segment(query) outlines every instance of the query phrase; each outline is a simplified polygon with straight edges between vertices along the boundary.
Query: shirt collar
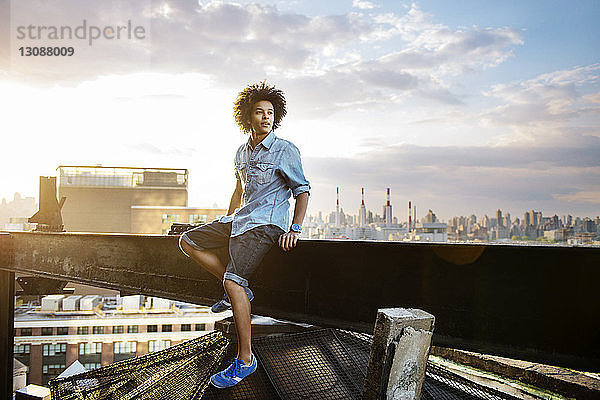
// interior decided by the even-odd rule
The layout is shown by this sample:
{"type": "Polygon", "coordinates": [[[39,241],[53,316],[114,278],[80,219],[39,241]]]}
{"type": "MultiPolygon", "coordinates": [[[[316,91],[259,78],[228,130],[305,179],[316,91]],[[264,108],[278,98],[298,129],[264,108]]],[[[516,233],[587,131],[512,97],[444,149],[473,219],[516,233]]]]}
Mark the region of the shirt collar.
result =
{"type": "MultiPolygon", "coordinates": [[[[273,131],[272,131],[258,144],[264,146],[268,151],[275,140],[276,137],[273,131]]],[[[247,145],[251,150],[252,148],[252,144],[251,146],[252,138],[250,137],[247,143],[247,145]]]]}

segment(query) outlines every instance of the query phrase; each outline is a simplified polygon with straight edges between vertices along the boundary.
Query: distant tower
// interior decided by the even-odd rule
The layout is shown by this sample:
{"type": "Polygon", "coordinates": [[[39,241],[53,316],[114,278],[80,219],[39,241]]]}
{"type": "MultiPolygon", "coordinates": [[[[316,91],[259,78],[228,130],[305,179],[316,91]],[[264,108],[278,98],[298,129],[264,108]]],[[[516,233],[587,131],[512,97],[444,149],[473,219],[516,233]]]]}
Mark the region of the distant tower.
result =
{"type": "Polygon", "coordinates": [[[364,200],[364,188],[361,188],[361,192],[362,198],[361,204],[359,212],[359,225],[360,227],[364,227],[367,225],[367,221],[366,208],[364,200]]]}
{"type": "Polygon", "coordinates": [[[336,228],[339,228],[341,224],[339,200],[339,187],[336,187],[336,207],[335,220],[335,224],[336,228]]]}
{"type": "Polygon", "coordinates": [[[417,222],[417,207],[418,206],[414,205],[413,210],[413,219],[415,225],[417,222]]]}
{"type": "Polygon", "coordinates": [[[391,227],[392,223],[392,208],[390,200],[390,188],[387,188],[386,205],[385,203],[383,215],[386,227],[391,227]]]}
{"type": "Polygon", "coordinates": [[[502,212],[499,208],[496,213],[496,215],[497,223],[499,227],[503,227],[504,226],[504,222],[502,214],[502,212]]]}
{"type": "Polygon", "coordinates": [[[411,206],[411,201],[409,201],[408,208],[408,230],[410,231],[412,227],[412,223],[411,206]]]}

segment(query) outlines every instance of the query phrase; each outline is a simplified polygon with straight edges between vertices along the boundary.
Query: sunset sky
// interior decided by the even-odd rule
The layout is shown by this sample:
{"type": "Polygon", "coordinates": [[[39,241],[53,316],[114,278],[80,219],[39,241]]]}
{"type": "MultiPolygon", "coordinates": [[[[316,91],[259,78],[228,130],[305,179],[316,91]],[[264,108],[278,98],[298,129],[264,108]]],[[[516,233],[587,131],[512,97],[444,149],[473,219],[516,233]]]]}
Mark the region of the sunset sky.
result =
{"type": "Polygon", "coordinates": [[[405,221],[409,199],[416,203],[421,217],[430,208],[444,221],[455,215],[492,214],[499,208],[517,218],[532,208],[547,214],[600,215],[600,3],[596,1],[302,1],[238,2],[150,1],[2,1],[0,92],[3,125],[0,161],[0,196],[11,200],[14,192],[37,197],[39,175],[55,175],[58,165],[87,165],[189,168],[189,206],[226,206],[234,186],[233,157],[237,146],[246,140],[232,121],[233,98],[245,85],[265,79],[286,91],[289,112],[276,134],[298,145],[313,189],[308,214],[335,209],[335,186],[340,186],[343,211],[356,214],[360,203],[360,188],[365,186],[367,207],[380,214],[386,187],[391,187],[395,216],[405,221]],[[126,24],[144,27],[145,38],[97,39],[91,46],[88,39],[17,38],[18,26],[79,26],[82,22],[103,28],[126,24]],[[21,46],[73,46],[73,57],[23,57],[18,53],[21,46]]]}

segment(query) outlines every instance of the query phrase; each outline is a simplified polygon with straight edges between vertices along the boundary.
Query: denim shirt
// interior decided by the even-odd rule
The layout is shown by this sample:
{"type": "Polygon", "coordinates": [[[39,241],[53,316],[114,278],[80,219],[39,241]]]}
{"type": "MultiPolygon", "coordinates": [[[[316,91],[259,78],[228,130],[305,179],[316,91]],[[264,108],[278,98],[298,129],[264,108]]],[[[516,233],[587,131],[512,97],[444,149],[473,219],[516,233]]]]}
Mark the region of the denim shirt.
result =
{"type": "Polygon", "coordinates": [[[310,185],[304,175],[299,150],[289,141],[279,138],[271,131],[253,150],[251,146],[251,137],[247,143],[238,148],[235,158],[235,177],[242,181],[243,191],[240,208],[236,209],[233,216],[225,217],[220,221],[225,222],[232,219],[232,225],[231,238],[258,226],[272,224],[278,226],[286,233],[289,229],[289,200],[292,194],[295,199],[299,194],[310,191],[310,185]]]}

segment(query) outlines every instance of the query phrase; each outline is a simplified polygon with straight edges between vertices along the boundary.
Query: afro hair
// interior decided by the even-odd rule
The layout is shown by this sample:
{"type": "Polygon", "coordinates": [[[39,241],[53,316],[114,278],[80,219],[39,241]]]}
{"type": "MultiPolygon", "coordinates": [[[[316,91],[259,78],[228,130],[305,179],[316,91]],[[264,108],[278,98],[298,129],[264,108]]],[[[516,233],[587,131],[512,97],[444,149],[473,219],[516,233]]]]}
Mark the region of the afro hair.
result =
{"type": "Polygon", "coordinates": [[[274,111],[274,117],[273,130],[277,129],[280,125],[281,121],[287,112],[286,107],[286,102],[283,91],[267,84],[264,81],[260,83],[249,85],[242,91],[238,95],[234,104],[234,117],[235,121],[243,133],[251,133],[251,125],[249,122],[251,115],[253,105],[260,101],[269,101],[273,105],[274,111]]]}

